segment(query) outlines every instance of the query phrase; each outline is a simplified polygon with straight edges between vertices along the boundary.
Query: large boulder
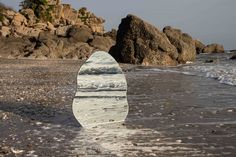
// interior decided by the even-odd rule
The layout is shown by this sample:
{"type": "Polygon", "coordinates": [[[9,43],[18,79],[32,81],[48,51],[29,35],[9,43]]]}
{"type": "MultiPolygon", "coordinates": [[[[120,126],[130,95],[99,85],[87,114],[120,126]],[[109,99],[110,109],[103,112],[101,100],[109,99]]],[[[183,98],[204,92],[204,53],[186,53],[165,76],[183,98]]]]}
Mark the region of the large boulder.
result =
{"type": "Polygon", "coordinates": [[[137,17],[133,15],[129,15],[125,18],[124,18],[119,26],[116,39],[116,45],[110,49],[110,53],[117,61],[125,63],[139,64],[150,65],[175,65],[178,54],[177,49],[171,44],[166,35],[150,24],[137,17]]]}
{"type": "Polygon", "coordinates": [[[207,46],[203,48],[202,53],[224,53],[225,50],[224,49],[223,45],[218,44],[214,43],[214,44],[207,45],[207,46]]]}
{"type": "Polygon", "coordinates": [[[95,38],[88,44],[98,50],[104,51],[108,52],[109,51],[111,47],[115,45],[115,41],[109,37],[97,36],[93,37],[95,38]]]}
{"type": "Polygon", "coordinates": [[[163,31],[166,35],[172,44],[176,47],[178,51],[178,55],[177,59],[179,63],[185,63],[188,61],[194,61],[196,57],[196,54],[195,43],[191,36],[185,33],[182,33],[182,31],[178,29],[173,28],[169,26],[166,26],[163,30],[163,31]]]}
{"type": "Polygon", "coordinates": [[[75,27],[71,27],[68,31],[68,36],[72,42],[86,42],[84,43],[88,42],[88,41],[93,39],[92,30],[89,28],[85,26],[79,26],[81,27],[73,26],[75,27]]]}

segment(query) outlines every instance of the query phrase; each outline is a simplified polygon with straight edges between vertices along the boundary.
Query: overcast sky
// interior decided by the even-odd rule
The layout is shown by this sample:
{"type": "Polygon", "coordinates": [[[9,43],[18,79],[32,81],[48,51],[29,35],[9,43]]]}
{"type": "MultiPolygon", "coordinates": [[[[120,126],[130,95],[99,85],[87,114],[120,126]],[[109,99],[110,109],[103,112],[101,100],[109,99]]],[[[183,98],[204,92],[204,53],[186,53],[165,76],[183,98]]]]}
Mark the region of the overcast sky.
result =
{"type": "MultiPolygon", "coordinates": [[[[220,43],[224,45],[226,49],[236,49],[236,0],[168,0],[61,0],[65,3],[69,3],[72,4],[74,8],[86,7],[97,15],[103,17],[106,21],[105,26],[106,30],[110,30],[112,28],[117,28],[122,18],[131,13],[141,17],[142,18],[161,29],[166,25],[170,25],[179,28],[193,36],[195,38],[199,39],[206,44],[215,42],[220,43]]],[[[0,0],[1,2],[18,10],[19,2],[22,0],[0,0]]]]}

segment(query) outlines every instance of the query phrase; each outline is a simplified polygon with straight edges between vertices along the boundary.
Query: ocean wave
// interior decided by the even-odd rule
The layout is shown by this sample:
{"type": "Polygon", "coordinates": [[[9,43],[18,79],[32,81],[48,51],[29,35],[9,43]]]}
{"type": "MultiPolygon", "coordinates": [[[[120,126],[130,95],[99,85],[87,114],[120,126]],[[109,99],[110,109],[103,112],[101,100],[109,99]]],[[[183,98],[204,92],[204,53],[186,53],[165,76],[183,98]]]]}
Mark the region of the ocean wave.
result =
{"type": "Polygon", "coordinates": [[[232,85],[236,86],[236,67],[228,65],[229,66],[223,65],[215,65],[211,66],[207,65],[196,65],[194,66],[187,66],[183,67],[183,70],[191,73],[196,75],[203,76],[210,78],[212,78],[216,79],[220,81],[220,83],[229,84],[227,85],[232,85]]]}
{"type": "Polygon", "coordinates": [[[233,65],[211,65],[213,66],[207,65],[187,65],[189,66],[184,66],[180,68],[168,69],[162,69],[156,68],[152,69],[148,69],[148,71],[161,72],[161,73],[164,72],[177,73],[182,74],[195,76],[199,76],[211,78],[219,80],[219,82],[225,84],[229,85],[236,86],[236,67],[233,65]]]}

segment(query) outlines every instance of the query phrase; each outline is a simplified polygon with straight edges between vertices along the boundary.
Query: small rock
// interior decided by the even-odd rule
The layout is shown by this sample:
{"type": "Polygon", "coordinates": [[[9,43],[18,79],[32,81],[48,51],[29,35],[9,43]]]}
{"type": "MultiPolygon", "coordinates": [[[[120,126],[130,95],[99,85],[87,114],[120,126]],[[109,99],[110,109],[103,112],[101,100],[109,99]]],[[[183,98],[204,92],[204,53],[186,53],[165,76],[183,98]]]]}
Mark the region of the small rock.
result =
{"type": "Polygon", "coordinates": [[[236,54],[231,57],[229,58],[232,60],[236,60],[236,54]]]}
{"type": "Polygon", "coordinates": [[[182,140],[176,140],[177,143],[182,143],[182,140]]]}
{"type": "Polygon", "coordinates": [[[224,49],[223,45],[217,44],[209,44],[211,45],[207,45],[207,46],[203,48],[202,53],[224,53],[224,49]]]}
{"type": "Polygon", "coordinates": [[[22,150],[16,149],[12,147],[11,150],[14,154],[19,154],[24,152],[24,150],[22,150]]]}
{"type": "Polygon", "coordinates": [[[234,111],[230,109],[231,110],[229,110],[226,112],[232,113],[234,111]]]}
{"type": "Polygon", "coordinates": [[[205,63],[214,63],[214,60],[212,59],[208,60],[205,60],[205,63]]]}

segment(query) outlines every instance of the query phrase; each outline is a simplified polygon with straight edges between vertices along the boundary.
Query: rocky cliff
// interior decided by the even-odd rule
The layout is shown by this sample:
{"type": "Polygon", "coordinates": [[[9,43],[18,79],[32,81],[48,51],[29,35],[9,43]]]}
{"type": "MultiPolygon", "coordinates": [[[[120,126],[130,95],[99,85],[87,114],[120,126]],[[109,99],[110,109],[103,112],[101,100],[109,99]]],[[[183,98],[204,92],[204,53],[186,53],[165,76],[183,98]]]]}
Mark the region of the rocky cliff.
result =
{"type": "Polygon", "coordinates": [[[0,8],[0,57],[7,58],[23,58],[21,57],[48,59],[46,58],[59,59],[86,59],[96,50],[101,50],[109,52],[117,61],[125,63],[149,65],[175,65],[184,63],[195,60],[197,54],[201,53],[224,52],[223,46],[215,44],[205,46],[201,41],[192,38],[189,34],[185,33],[178,29],[168,26],[161,30],[134,15],[129,15],[123,19],[119,27],[118,31],[114,30],[108,32],[104,32],[104,25],[105,20],[96,16],[85,8],[77,10],[73,8],[68,4],[61,4],[60,0],[48,0],[45,6],[39,5],[37,10],[32,9],[25,4],[21,4],[23,8],[18,12],[5,7],[0,8]]]}
{"type": "Polygon", "coordinates": [[[72,26],[80,26],[84,25],[91,29],[93,33],[94,32],[104,33],[104,29],[103,25],[105,20],[101,18],[96,16],[85,8],[82,8],[78,10],[72,8],[70,4],[62,4],[57,0],[49,0],[47,6],[42,6],[40,12],[48,12],[47,18],[41,15],[40,17],[35,15],[36,14],[34,10],[26,7],[24,7],[18,12],[8,9],[2,11],[3,16],[1,22],[1,27],[0,32],[1,36],[11,36],[20,37],[24,36],[35,37],[37,38],[40,32],[47,31],[55,35],[62,30],[62,28],[66,31],[72,26]]]}
{"type": "Polygon", "coordinates": [[[59,0],[48,0],[47,5],[38,7],[40,11],[44,13],[47,12],[47,19],[44,14],[37,15],[36,11],[22,4],[22,9],[18,12],[8,8],[3,9],[1,12],[2,17],[0,24],[0,36],[1,40],[0,45],[0,57],[9,58],[19,58],[23,57],[38,58],[62,58],[85,59],[95,50],[98,49],[106,51],[109,51],[110,47],[114,45],[115,41],[109,35],[105,35],[103,25],[105,20],[96,16],[85,8],[82,8],[78,10],[72,8],[70,4],[61,4],[59,0]]]}

